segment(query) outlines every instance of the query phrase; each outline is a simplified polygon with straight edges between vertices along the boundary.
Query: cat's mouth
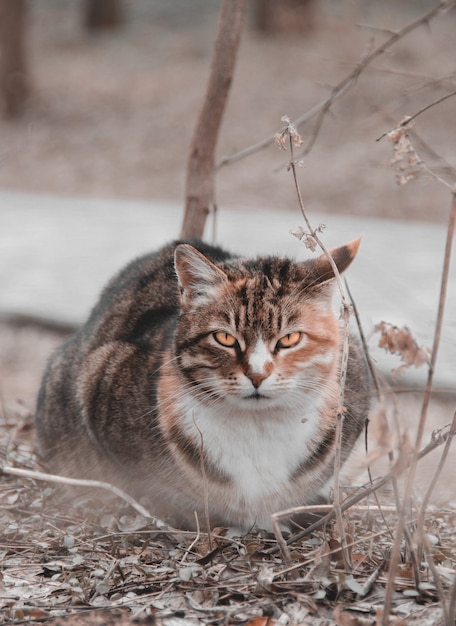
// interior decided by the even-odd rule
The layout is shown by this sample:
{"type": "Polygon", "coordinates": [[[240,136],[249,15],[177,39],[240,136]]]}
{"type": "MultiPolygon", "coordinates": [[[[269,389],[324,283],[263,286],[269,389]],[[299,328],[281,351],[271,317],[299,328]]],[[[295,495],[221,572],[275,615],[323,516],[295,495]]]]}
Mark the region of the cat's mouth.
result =
{"type": "Polygon", "coordinates": [[[261,393],[257,390],[254,391],[254,392],[249,395],[245,396],[245,399],[250,400],[258,400],[256,401],[271,399],[269,398],[271,397],[261,393]]]}

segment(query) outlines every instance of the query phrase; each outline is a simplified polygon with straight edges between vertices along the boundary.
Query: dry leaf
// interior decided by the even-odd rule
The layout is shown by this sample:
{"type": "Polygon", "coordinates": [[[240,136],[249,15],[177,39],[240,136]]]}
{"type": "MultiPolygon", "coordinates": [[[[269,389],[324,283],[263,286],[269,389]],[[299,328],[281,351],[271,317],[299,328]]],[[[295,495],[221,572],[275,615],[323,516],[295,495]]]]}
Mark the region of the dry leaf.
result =
{"type": "Polygon", "coordinates": [[[328,541],[323,541],[321,545],[315,553],[313,561],[314,564],[304,578],[307,580],[320,580],[325,577],[328,577],[331,569],[331,558],[330,554],[331,550],[328,541]]]}
{"type": "Polygon", "coordinates": [[[417,367],[429,362],[430,354],[427,348],[419,346],[413,337],[410,330],[405,326],[401,328],[383,321],[375,326],[375,331],[380,332],[379,347],[392,354],[399,355],[404,364],[398,369],[393,371],[394,375],[399,375],[405,369],[412,366],[417,367]]]}
{"type": "Polygon", "coordinates": [[[322,233],[326,226],[325,224],[319,224],[317,228],[311,233],[307,232],[303,227],[299,226],[295,229],[291,229],[289,232],[298,239],[303,242],[305,246],[313,252],[314,252],[317,247],[317,242],[315,236],[316,233],[322,233]]]}
{"type": "Polygon", "coordinates": [[[256,617],[258,618],[253,618],[246,622],[245,626],[275,626],[276,624],[275,620],[274,620],[269,617],[256,617]]]}
{"type": "Polygon", "coordinates": [[[337,605],[333,613],[334,619],[337,626],[373,626],[378,623],[380,623],[369,617],[365,617],[359,616],[353,613],[343,609],[341,605],[337,605]]]}

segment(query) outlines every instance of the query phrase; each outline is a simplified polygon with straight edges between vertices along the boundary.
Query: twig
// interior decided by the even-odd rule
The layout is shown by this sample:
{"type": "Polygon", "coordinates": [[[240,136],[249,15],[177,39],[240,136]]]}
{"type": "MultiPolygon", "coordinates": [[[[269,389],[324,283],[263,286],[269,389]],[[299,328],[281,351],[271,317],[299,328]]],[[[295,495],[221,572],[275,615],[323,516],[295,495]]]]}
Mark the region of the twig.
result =
{"type": "Polygon", "coordinates": [[[430,482],[422,503],[420,511],[419,519],[424,516],[428,503],[447,458],[454,436],[456,433],[456,413],[455,411],[450,428],[448,440],[445,443],[444,448],[437,467],[433,476],[430,482]]]}
{"type": "Polygon", "coordinates": [[[456,576],[450,589],[450,599],[448,611],[449,617],[452,624],[456,623],[455,622],[456,616],[456,576]]]}
{"type": "MultiPolygon", "coordinates": [[[[351,302],[363,347],[364,352],[375,387],[377,397],[383,409],[385,422],[386,420],[386,405],[385,396],[380,384],[376,369],[372,361],[369,351],[356,305],[351,295],[346,278],[345,278],[345,285],[351,302]]],[[[419,572],[418,561],[413,556],[412,544],[410,534],[406,531],[406,541],[408,542],[412,556],[412,563],[414,572],[415,580],[419,581],[419,572]]],[[[391,479],[394,497],[396,504],[396,510],[400,510],[400,503],[399,490],[396,476],[394,474],[391,479]]],[[[376,490],[373,494],[377,508],[380,512],[385,526],[388,527],[387,521],[383,513],[383,509],[379,501],[376,490]]],[[[395,461],[392,450],[388,450],[388,458],[391,469],[395,461]]],[[[370,464],[367,468],[370,482],[373,486],[373,479],[370,464]]],[[[368,452],[367,439],[367,425],[366,428],[366,439],[365,443],[366,453],[368,452]]],[[[392,540],[394,536],[390,529],[390,533],[392,540]]]]}
{"type": "Polygon", "coordinates": [[[278,520],[283,516],[283,512],[279,512],[271,515],[272,525],[275,537],[283,559],[285,563],[289,566],[291,566],[292,561],[291,557],[286,541],[285,541],[279,526],[278,520]]]}
{"type": "MultiPolygon", "coordinates": [[[[372,485],[364,486],[359,492],[345,500],[341,505],[342,512],[346,511],[362,500],[368,497],[373,493],[387,484],[395,477],[404,471],[410,466],[411,460],[398,470],[398,464],[394,465],[384,477],[376,479],[372,485]]],[[[287,545],[290,545],[297,541],[299,541],[325,525],[336,516],[333,509],[329,513],[301,531],[291,536],[287,541],[287,545]]],[[[441,430],[433,434],[431,441],[425,447],[421,449],[418,455],[418,460],[422,459],[439,446],[444,444],[452,435],[451,430],[444,432],[441,430]]],[[[269,551],[271,554],[277,552],[280,548],[274,547],[269,551]]]]}
{"type": "MultiPolygon", "coordinates": [[[[301,562],[295,563],[284,569],[280,570],[274,574],[274,580],[292,572],[305,567],[314,562],[313,558],[301,562]]],[[[347,548],[352,548],[358,546],[361,541],[367,540],[371,541],[376,538],[384,536],[387,531],[381,530],[368,536],[360,539],[354,540],[347,544],[347,548]]],[[[337,547],[327,551],[321,555],[321,559],[339,552],[341,548],[337,547]]],[[[352,510],[356,513],[359,512],[369,511],[371,507],[356,507],[352,510]]],[[[385,563],[382,563],[381,570],[385,569],[385,563]]],[[[392,509],[392,512],[397,512],[397,509],[392,509]]],[[[381,573],[380,571],[377,576],[381,573]]],[[[372,581],[372,583],[376,581],[372,581]]]]}
{"type": "Polygon", "coordinates": [[[350,306],[338,268],[330,252],[311,225],[305,210],[296,170],[296,163],[294,159],[294,144],[298,136],[295,127],[288,122],[286,129],[288,135],[290,150],[290,164],[301,211],[312,238],[325,254],[331,266],[338,286],[342,302],[341,311],[341,316],[343,324],[343,342],[339,373],[339,391],[338,406],[336,416],[336,424],[334,470],[334,505],[336,518],[339,524],[342,549],[345,565],[349,570],[349,554],[346,548],[346,539],[344,533],[343,518],[340,503],[340,496],[339,481],[342,453],[342,440],[344,413],[344,400],[349,351],[349,330],[350,306]]]}
{"type": "Polygon", "coordinates": [[[422,539],[427,561],[433,577],[438,595],[441,601],[443,615],[444,615],[445,626],[454,626],[454,621],[450,621],[449,607],[445,601],[445,596],[441,578],[436,567],[432,553],[432,547],[428,538],[424,533],[422,539]]]}
{"type": "Polygon", "coordinates": [[[163,521],[153,515],[143,506],[127,493],[121,489],[107,482],[88,479],[78,479],[40,472],[6,466],[0,467],[0,475],[3,474],[21,477],[39,481],[83,487],[101,489],[108,491],[112,493],[126,502],[142,516],[147,519],[160,530],[175,530],[163,521]]]}
{"type": "Polygon", "coordinates": [[[402,122],[395,128],[387,133],[394,146],[395,157],[392,162],[393,169],[398,169],[400,173],[396,177],[398,184],[405,184],[411,180],[418,178],[422,170],[432,179],[442,184],[454,194],[454,186],[433,171],[418,154],[416,149],[409,139],[409,133],[411,126],[410,116],[406,116],[402,122]]]}
{"type": "MultiPolygon", "coordinates": [[[[348,282],[345,277],[344,282],[354,315],[363,351],[375,389],[376,396],[378,401],[384,409],[386,403],[384,394],[381,388],[377,372],[372,360],[365,335],[364,331],[356,304],[353,298],[349,287],[348,282]]],[[[369,451],[368,446],[368,430],[369,418],[366,419],[365,438],[365,451],[367,455],[369,451]]],[[[373,483],[372,474],[370,466],[368,465],[368,474],[371,485],[373,483]]],[[[376,502],[378,509],[382,509],[375,493],[376,502]]]]}
{"type": "MultiPolygon", "coordinates": [[[[447,99],[456,95],[456,91],[453,91],[425,106],[421,109],[411,116],[407,116],[399,125],[400,127],[410,125],[410,123],[420,115],[435,106],[439,104],[447,99]]],[[[388,133],[384,133],[379,137],[377,138],[377,142],[384,138],[388,133]]]]}
{"type": "MultiPolygon", "coordinates": [[[[213,550],[212,549],[211,532],[210,520],[209,507],[209,492],[208,485],[209,485],[207,477],[204,459],[204,440],[203,435],[196,422],[194,412],[192,416],[193,423],[195,427],[199,434],[200,440],[200,465],[204,486],[204,507],[206,530],[208,536],[209,546],[209,551],[213,550]]],[[[197,518],[197,523],[198,521],[197,513],[195,510],[195,515],[197,518]]],[[[199,529],[199,522],[198,527],[199,529]]]]}
{"type": "MultiPolygon", "coordinates": [[[[438,311],[427,381],[416,438],[413,456],[404,492],[404,500],[402,510],[402,514],[399,518],[396,537],[391,554],[390,567],[390,574],[386,588],[382,625],[387,626],[387,616],[390,610],[392,599],[396,568],[399,560],[400,546],[404,528],[406,512],[410,505],[415,477],[418,458],[419,456],[417,452],[421,444],[432,390],[433,377],[436,365],[442,327],[449,273],[452,245],[456,223],[456,192],[453,192],[449,221],[447,231],[447,236],[439,300],[438,311]]],[[[424,511],[421,519],[424,523],[424,511]]],[[[423,532],[422,526],[419,531],[423,532]]]]}
{"type": "MultiPolygon", "coordinates": [[[[418,132],[415,127],[408,126],[408,132],[420,146],[420,151],[424,151],[427,156],[437,161],[437,167],[445,172],[446,175],[456,179],[456,169],[442,155],[437,153],[422,136],[418,132]]],[[[386,118],[394,125],[397,121],[395,117],[392,113],[386,113],[386,118]]],[[[389,134],[385,132],[376,140],[378,141],[389,134]]],[[[402,122],[405,123],[410,122],[411,118],[407,118],[402,122]]],[[[424,163],[422,159],[420,163],[424,163]]],[[[411,117],[414,118],[415,114],[411,117]]]]}
{"type": "Polygon", "coordinates": [[[358,595],[362,598],[368,595],[372,589],[375,583],[386,568],[388,561],[388,556],[386,556],[378,566],[372,573],[365,582],[362,586],[362,592],[358,595]]]}
{"type": "Polygon", "coordinates": [[[189,554],[190,554],[194,547],[198,542],[200,538],[200,529],[199,520],[196,510],[195,512],[195,517],[196,533],[195,537],[188,547],[185,551],[180,563],[181,566],[185,563],[187,559],[189,554]]]}
{"type": "MultiPolygon", "coordinates": [[[[293,123],[295,127],[299,129],[303,124],[318,114],[325,114],[335,100],[345,94],[349,89],[355,85],[359,77],[362,73],[376,58],[380,56],[403,37],[422,25],[426,24],[443,10],[448,10],[452,8],[456,5],[456,0],[443,0],[430,10],[418,18],[412,21],[397,32],[392,34],[385,42],[366,55],[361,60],[351,73],[341,80],[333,89],[330,95],[301,116],[295,119],[293,123]]],[[[216,171],[226,165],[236,162],[261,150],[266,148],[274,142],[275,136],[274,134],[238,152],[224,157],[216,164],[216,171]]]]}

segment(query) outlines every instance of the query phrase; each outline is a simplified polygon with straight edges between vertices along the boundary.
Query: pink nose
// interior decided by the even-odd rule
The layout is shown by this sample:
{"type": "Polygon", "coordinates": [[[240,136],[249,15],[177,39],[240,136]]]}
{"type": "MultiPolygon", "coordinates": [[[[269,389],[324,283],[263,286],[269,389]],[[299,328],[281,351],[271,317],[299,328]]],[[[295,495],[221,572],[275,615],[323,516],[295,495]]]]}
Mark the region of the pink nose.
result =
{"type": "Polygon", "coordinates": [[[253,386],[257,389],[259,388],[262,383],[262,382],[270,375],[266,373],[258,374],[254,373],[256,374],[250,373],[249,377],[252,382],[253,386]]]}

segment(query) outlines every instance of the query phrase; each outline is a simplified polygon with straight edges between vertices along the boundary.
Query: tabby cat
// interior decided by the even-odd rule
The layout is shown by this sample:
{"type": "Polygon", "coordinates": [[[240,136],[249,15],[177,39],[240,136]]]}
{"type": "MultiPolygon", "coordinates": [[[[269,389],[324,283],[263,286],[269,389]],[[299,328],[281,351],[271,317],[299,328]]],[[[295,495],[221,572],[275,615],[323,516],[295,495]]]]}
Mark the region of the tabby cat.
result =
{"type": "MultiPolygon", "coordinates": [[[[334,274],[326,255],[302,262],[273,257],[245,260],[201,242],[174,242],[131,263],[107,285],[86,324],[54,354],[47,368],[39,395],[36,421],[42,451],[50,470],[71,476],[103,478],[151,498],[152,513],[182,527],[195,527],[195,513],[203,520],[207,509],[213,525],[270,527],[270,514],[288,507],[318,502],[329,493],[333,471],[336,415],[338,405],[341,333],[332,305],[334,274]]],[[[346,385],[342,456],[345,461],[363,427],[368,408],[368,386],[365,364],[355,341],[351,340],[346,385]]],[[[358,252],[359,240],[331,251],[340,273],[346,269],[358,252]]]]}

